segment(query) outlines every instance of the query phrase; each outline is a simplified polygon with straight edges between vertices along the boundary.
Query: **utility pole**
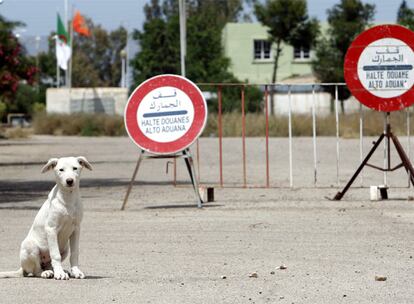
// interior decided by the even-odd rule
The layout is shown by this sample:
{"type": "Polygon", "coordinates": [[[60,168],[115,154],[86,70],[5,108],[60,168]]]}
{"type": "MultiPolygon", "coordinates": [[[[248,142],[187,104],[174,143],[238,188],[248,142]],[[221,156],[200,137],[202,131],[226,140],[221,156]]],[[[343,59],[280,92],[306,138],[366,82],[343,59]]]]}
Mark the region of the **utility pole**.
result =
{"type": "Polygon", "coordinates": [[[35,38],[36,54],[36,64],[37,74],[36,89],[38,95],[39,93],[39,85],[40,79],[39,62],[39,54],[40,42],[41,38],[38,34],[35,38]]]}
{"type": "Polygon", "coordinates": [[[185,0],[178,0],[179,2],[179,11],[180,31],[180,49],[181,69],[181,74],[184,78],[185,77],[186,73],[185,61],[186,53],[186,7],[185,0]]]}
{"type": "Polygon", "coordinates": [[[129,71],[130,73],[129,62],[130,53],[129,46],[129,26],[127,23],[126,30],[127,33],[126,38],[126,48],[125,46],[126,52],[126,59],[125,76],[125,87],[128,88],[129,88],[129,71]]]}
{"type": "Polygon", "coordinates": [[[122,49],[120,53],[121,61],[121,87],[124,88],[126,87],[126,64],[127,52],[125,48],[123,49],[122,49]]]}

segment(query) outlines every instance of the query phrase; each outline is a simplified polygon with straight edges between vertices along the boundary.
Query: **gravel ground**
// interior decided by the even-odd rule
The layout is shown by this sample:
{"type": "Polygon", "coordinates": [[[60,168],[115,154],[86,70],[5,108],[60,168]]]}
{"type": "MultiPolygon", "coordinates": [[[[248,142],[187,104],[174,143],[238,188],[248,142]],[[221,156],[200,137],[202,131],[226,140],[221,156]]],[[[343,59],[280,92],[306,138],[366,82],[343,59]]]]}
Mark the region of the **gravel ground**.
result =
{"type": "MultiPolygon", "coordinates": [[[[360,188],[360,178],[341,201],[331,201],[325,198],[334,196],[337,191],[336,142],[334,138],[319,138],[317,144],[318,157],[317,188],[314,187],[313,145],[310,138],[295,138],[293,142],[293,188],[289,187],[288,139],[280,138],[270,139],[270,189],[261,188],[266,182],[265,139],[246,139],[246,176],[248,189],[229,187],[215,189],[215,202],[207,203],[203,209],[197,210],[182,161],[178,160],[177,175],[178,187],[172,187],[172,169],[166,175],[166,160],[144,160],[125,212],[119,210],[138,155],[136,147],[126,138],[93,138],[36,136],[31,139],[18,141],[0,141],[0,270],[13,270],[19,267],[18,249],[47,193],[53,186],[52,174],[40,174],[40,169],[48,158],[67,155],[84,155],[93,163],[94,172],[84,171],[81,188],[85,210],[81,236],[81,268],[88,277],[84,280],[55,281],[33,278],[0,280],[0,303],[206,303],[412,303],[414,295],[414,211],[413,190],[407,187],[407,178],[403,169],[388,175],[390,201],[369,202],[369,188],[360,188]],[[376,281],[374,276],[385,276],[387,281],[376,281]],[[258,277],[248,277],[255,272],[258,277]]],[[[242,139],[230,139],[223,141],[223,178],[226,186],[243,186],[242,139]]],[[[215,185],[219,182],[218,141],[214,138],[202,138],[200,142],[200,179],[203,184],[215,185]]],[[[359,165],[359,140],[340,139],[339,181],[342,187],[359,165]]],[[[383,184],[383,173],[367,168],[363,181],[364,186],[383,184]]],[[[382,150],[372,162],[382,164],[382,150]]],[[[371,138],[364,141],[364,154],[368,151],[371,138]]]]}

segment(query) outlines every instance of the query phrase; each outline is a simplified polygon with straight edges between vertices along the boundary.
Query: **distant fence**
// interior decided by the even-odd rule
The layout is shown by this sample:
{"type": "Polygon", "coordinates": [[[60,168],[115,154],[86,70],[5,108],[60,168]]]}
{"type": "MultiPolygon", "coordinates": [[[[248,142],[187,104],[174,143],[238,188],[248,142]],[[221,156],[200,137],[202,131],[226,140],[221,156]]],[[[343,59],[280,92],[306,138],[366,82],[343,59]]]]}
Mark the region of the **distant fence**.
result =
{"type": "MultiPolygon", "coordinates": [[[[285,95],[283,101],[287,103],[288,129],[289,187],[295,187],[293,171],[294,164],[293,159],[293,147],[292,143],[294,138],[292,130],[292,94],[298,86],[307,87],[311,98],[312,136],[313,170],[313,179],[312,183],[314,187],[325,186],[318,184],[319,165],[318,167],[318,147],[316,123],[317,109],[316,90],[330,86],[334,93],[334,104],[333,112],[335,119],[336,169],[336,186],[340,187],[340,174],[341,170],[340,163],[341,158],[339,121],[340,117],[340,103],[338,91],[340,87],[344,87],[345,83],[334,83],[274,84],[237,84],[215,83],[202,83],[198,86],[203,90],[203,87],[214,88],[216,93],[218,126],[217,134],[218,148],[218,180],[212,183],[216,187],[261,187],[266,188],[275,187],[271,182],[269,161],[270,157],[269,152],[269,117],[270,113],[269,104],[270,93],[273,85],[273,91],[276,92],[275,101],[278,102],[278,93],[282,87],[285,95]],[[246,155],[246,134],[245,89],[249,86],[255,86],[261,89],[263,93],[263,114],[265,117],[265,131],[263,135],[265,148],[264,167],[264,183],[260,184],[256,183],[249,183],[247,179],[248,171],[248,159],[246,155]],[[242,123],[241,138],[241,165],[242,169],[241,172],[242,182],[236,185],[231,181],[224,179],[223,170],[223,106],[223,89],[231,86],[239,90],[240,94],[241,116],[242,123]]],[[[359,156],[361,162],[364,157],[364,111],[372,111],[357,102],[356,112],[359,113],[359,156]]],[[[405,109],[407,142],[406,153],[410,156],[410,108],[405,109]]],[[[195,145],[195,155],[198,166],[198,177],[203,176],[203,172],[200,169],[200,158],[201,153],[198,140],[195,145]]],[[[387,183],[387,174],[384,172],[384,184],[387,183]]],[[[384,163],[385,161],[387,152],[384,144],[384,163]]],[[[177,181],[176,170],[174,170],[174,183],[177,181]]],[[[363,175],[360,178],[360,185],[363,186],[363,175]]],[[[204,183],[202,178],[199,183],[204,183]]]]}

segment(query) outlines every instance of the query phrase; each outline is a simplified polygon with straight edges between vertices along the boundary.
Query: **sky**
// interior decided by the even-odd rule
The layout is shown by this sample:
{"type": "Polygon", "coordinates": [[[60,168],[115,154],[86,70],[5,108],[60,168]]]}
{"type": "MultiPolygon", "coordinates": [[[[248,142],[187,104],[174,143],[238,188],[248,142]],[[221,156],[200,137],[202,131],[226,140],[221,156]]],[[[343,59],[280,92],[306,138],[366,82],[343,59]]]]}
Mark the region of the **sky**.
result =
{"type": "MultiPolygon", "coordinates": [[[[56,12],[59,12],[62,18],[64,18],[65,4],[65,0],[0,0],[0,14],[10,20],[18,20],[26,23],[26,28],[19,30],[21,36],[44,36],[55,30],[56,24],[56,12]]],[[[82,14],[90,17],[95,23],[100,24],[105,28],[111,30],[116,28],[121,25],[127,28],[132,29],[136,28],[141,29],[144,21],[143,7],[149,0],[67,0],[70,8],[78,9],[82,14]]],[[[395,22],[397,11],[402,0],[363,0],[364,3],[376,3],[376,12],[375,21],[379,23],[388,22],[395,22]]],[[[326,20],[326,10],[339,2],[339,0],[308,0],[308,5],[309,15],[317,18],[321,21],[326,20]]],[[[409,7],[414,8],[414,0],[407,0],[409,7]]]]}

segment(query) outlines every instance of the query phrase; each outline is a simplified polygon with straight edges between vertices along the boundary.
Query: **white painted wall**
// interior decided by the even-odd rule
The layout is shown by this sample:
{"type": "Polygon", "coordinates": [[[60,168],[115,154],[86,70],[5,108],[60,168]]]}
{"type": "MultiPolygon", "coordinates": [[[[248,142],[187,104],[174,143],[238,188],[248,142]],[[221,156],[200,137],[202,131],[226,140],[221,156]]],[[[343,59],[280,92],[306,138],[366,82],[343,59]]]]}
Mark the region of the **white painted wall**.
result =
{"type": "MultiPolygon", "coordinates": [[[[292,114],[303,114],[312,115],[313,97],[313,93],[291,93],[291,104],[292,114]]],[[[315,106],[317,115],[325,116],[331,114],[331,95],[326,92],[315,92],[315,106]]],[[[274,113],[277,115],[288,115],[289,111],[289,95],[282,93],[276,93],[274,99],[274,113]]],[[[352,97],[345,101],[344,100],[344,105],[345,113],[357,112],[359,109],[359,102],[353,97],[352,97]]],[[[340,103],[338,110],[341,111],[340,103]]],[[[270,97],[268,101],[270,104],[270,97]]]]}
{"type": "Polygon", "coordinates": [[[117,114],[123,116],[128,97],[128,92],[127,88],[115,88],[110,87],[106,88],[74,88],[70,89],[66,88],[48,88],[46,94],[46,109],[47,113],[56,113],[67,114],[83,112],[86,113],[105,113],[110,115],[117,114]]]}

